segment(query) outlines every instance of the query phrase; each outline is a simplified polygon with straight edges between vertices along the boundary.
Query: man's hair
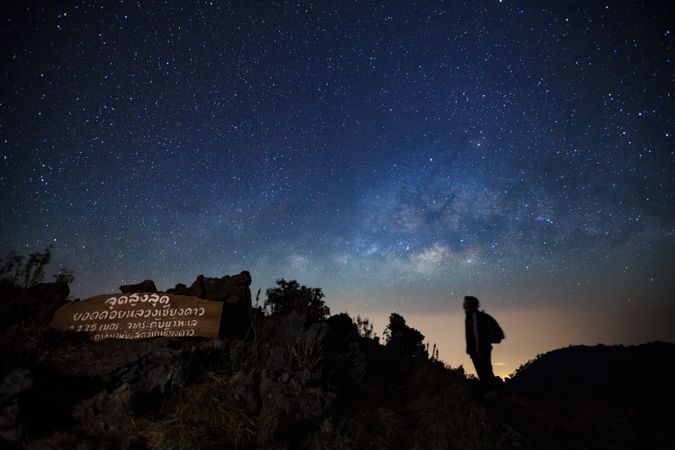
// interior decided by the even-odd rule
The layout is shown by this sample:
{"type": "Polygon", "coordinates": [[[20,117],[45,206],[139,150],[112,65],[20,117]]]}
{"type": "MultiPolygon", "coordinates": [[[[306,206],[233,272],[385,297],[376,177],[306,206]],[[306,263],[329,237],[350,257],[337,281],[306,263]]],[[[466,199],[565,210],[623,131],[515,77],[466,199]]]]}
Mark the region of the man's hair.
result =
{"type": "Polygon", "coordinates": [[[465,296],[464,299],[469,305],[477,309],[479,306],[479,301],[476,297],[472,296],[465,296]]]}

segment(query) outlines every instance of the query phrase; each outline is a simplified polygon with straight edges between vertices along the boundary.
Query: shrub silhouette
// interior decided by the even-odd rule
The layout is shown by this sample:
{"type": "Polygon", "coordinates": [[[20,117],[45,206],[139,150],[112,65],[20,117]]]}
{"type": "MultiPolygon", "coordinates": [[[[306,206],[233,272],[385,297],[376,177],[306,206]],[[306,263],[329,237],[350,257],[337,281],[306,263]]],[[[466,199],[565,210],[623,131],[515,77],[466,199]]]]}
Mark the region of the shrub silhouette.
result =
{"type": "Polygon", "coordinates": [[[320,288],[312,288],[301,285],[295,280],[287,281],[283,278],[275,281],[279,287],[266,290],[267,298],[265,305],[270,307],[272,314],[278,314],[282,315],[291,313],[293,311],[304,315],[309,322],[313,322],[321,320],[330,315],[330,310],[323,300],[324,294],[320,288]]]}
{"type": "MultiPolygon", "coordinates": [[[[0,264],[0,281],[7,283],[20,288],[28,288],[36,285],[40,283],[44,280],[45,268],[51,260],[52,253],[52,247],[48,245],[43,252],[36,252],[29,254],[27,258],[13,251],[8,254],[0,264]]],[[[55,282],[70,284],[74,281],[74,272],[66,268],[60,268],[59,272],[54,275],[55,282]]]]}
{"type": "Polygon", "coordinates": [[[423,343],[424,335],[416,329],[407,326],[405,319],[400,315],[396,313],[392,313],[389,319],[389,323],[385,330],[386,346],[395,353],[403,357],[428,359],[428,351],[423,343]]]}
{"type": "Polygon", "coordinates": [[[17,286],[25,288],[33,286],[41,282],[44,278],[44,269],[51,259],[51,247],[47,247],[43,252],[39,252],[31,253],[26,260],[24,256],[19,255],[15,252],[11,252],[4,260],[0,269],[0,279],[8,281],[17,286]]]}
{"type": "Polygon", "coordinates": [[[371,339],[378,338],[374,331],[374,325],[368,317],[361,318],[361,316],[357,314],[356,320],[356,324],[358,331],[359,335],[364,338],[371,339]]]}

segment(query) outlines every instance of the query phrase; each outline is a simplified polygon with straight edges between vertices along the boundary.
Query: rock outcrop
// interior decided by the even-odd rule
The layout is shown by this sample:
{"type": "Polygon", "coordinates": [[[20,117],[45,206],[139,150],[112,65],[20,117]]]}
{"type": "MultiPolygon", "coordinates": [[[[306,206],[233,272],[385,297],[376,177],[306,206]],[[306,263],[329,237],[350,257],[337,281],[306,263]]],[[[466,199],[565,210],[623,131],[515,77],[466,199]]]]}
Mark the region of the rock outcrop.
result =
{"type": "Polygon", "coordinates": [[[252,280],[249,271],[243,271],[239,274],[230,276],[226,275],[220,278],[203,277],[203,275],[199,275],[189,288],[185,284],[179,283],[173,289],[169,289],[165,292],[172,294],[185,295],[194,296],[205,299],[220,301],[231,304],[244,304],[251,307],[251,296],[250,287],[252,280]]]}
{"type": "Polygon", "coordinates": [[[141,282],[136,284],[123,285],[119,288],[122,293],[132,293],[136,292],[141,293],[141,292],[150,293],[154,293],[158,292],[153,280],[145,280],[141,282]]]}
{"type": "Polygon", "coordinates": [[[190,287],[180,283],[165,292],[172,294],[194,296],[205,299],[223,302],[223,312],[221,324],[221,337],[243,336],[248,329],[249,312],[252,306],[250,286],[252,281],[250,273],[246,270],[233,276],[226,275],[220,278],[206,277],[199,275],[190,287]]]}

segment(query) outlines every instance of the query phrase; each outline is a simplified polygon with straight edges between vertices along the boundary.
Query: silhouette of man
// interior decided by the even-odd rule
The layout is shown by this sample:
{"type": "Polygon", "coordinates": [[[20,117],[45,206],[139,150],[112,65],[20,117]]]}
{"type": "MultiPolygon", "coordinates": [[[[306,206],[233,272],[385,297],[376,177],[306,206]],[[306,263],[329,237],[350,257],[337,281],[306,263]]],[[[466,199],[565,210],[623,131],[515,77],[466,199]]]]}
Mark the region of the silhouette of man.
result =
{"type": "Polygon", "coordinates": [[[499,342],[503,337],[503,333],[494,319],[486,313],[478,310],[479,304],[479,300],[473,296],[464,296],[463,308],[466,314],[465,321],[466,351],[471,357],[479,379],[484,390],[487,391],[496,386],[496,380],[493,372],[491,360],[492,342],[499,342]]]}

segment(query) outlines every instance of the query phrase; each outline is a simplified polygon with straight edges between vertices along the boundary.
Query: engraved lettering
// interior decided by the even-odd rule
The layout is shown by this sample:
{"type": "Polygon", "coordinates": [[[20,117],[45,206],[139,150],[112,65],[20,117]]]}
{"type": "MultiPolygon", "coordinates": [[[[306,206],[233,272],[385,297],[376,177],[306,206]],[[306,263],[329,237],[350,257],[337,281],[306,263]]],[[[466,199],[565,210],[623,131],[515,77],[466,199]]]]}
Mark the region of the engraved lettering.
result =
{"type": "Polygon", "coordinates": [[[139,301],[139,297],[137,293],[134,293],[129,296],[129,303],[131,306],[135,306],[138,302],[139,301]]]}

